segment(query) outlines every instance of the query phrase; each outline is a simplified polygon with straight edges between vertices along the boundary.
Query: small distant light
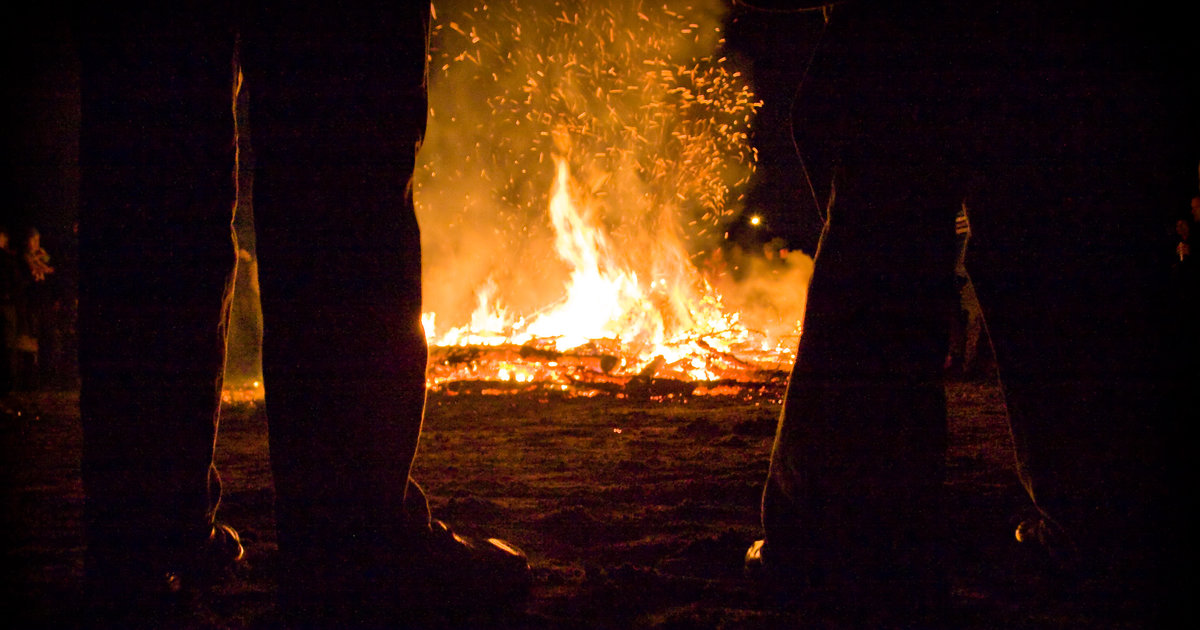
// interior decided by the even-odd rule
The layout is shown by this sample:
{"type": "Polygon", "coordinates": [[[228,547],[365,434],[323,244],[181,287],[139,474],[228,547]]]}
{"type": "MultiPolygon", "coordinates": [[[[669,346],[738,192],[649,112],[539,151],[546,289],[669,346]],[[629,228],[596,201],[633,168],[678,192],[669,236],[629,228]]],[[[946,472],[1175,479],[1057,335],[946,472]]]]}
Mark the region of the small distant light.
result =
{"type": "Polygon", "coordinates": [[[758,215],[752,215],[749,220],[749,223],[753,226],[757,226],[761,225],[762,221],[761,217],[758,215]]]}
{"type": "Polygon", "coordinates": [[[613,432],[617,434],[621,434],[622,433],[622,429],[620,428],[613,428],[613,432]]]}

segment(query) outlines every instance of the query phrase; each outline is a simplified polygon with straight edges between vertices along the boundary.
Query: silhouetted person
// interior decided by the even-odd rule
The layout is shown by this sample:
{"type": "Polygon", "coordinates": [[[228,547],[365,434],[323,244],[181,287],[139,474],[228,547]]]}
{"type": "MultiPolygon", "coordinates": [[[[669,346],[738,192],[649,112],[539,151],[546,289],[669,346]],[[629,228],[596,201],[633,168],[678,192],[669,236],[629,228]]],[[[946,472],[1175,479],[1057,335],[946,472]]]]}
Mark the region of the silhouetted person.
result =
{"type": "Polygon", "coordinates": [[[280,559],[280,600],[287,622],[308,626],[423,624],[420,612],[448,605],[496,604],[528,586],[525,556],[500,543],[457,538],[428,514],[424,496],[408,477],[422,424],[426,348],[421,323],[420,242],[412,198],[412,175],[426,117],[425,57],[429,18],[428,3],[353,1],[330,2],[117,2],[85,8],[79,18],[82,71],[80,331],[88,583],[100,601],[136,619],[151,613],[141,604],[156,595],[207,579],[242,555],[235,530],[215,520],[221,485],[213,462],[235,253],[230,224],[236,196],[234,103],[240,70],[253,94],[256,164],[254,198],[264,330],[264,365],[280,559]],[[235,40],[240,37],[240,66],[234,66],[235,40]]]}
{"type": "Polygon", "coordinates": [[[22,240],[21,255],[26,276],[25,291],[25,333],[29,345],[26,353],[23,379],[28,389],[44,388],[54,382],[54,370],[61,368],[62,332],[60,325],[61,315],[59,305],[60,290],[57,263],[51,264],[51,255],[43,245],[40,230],[30,227],[22,240]]]}
{"type": "Polygon", "coordinates": [[[18,276],[19,270],[17,258],[10,248],[11,241],[8,228],[0,225],[0,352],[0,396],[7,396],[13,389],[16,370],[16,348],[18,324],[17,322],[19,281],[18,276]]]}
{"type": "Polygon", "coordinates": [[[40,345],[46,338],[46,317],[49,304],[49,291],[46,285],[47,277],[55,271],[49,263],[49,255],[41,245],[40,234],[37,228],[26,228],[14,248],[16,260],[16,283],[13,292],[16,308],[16,338],[14,346],[14,386],[20,390],[33,390],[40,385],[40,345]]]}
{"type": "Polygon", "coordinates": [[[1152,31],[1164,24],[1086,3],[846,1],[832,7],[816,58],[798,92],[796,140],[822,202],[833,195],[832,218],[810,288],[805,324],[777,435],[763,502],[764,538],[747,553],[747,568],[773,576],[808,598],[825,600],[866,624],[924,627],[946,604],[947,521],[945,499],[946,415],[942,376],[954,308],[954,217],[963,200],[969,200],[972,238],[967,264],[986,318],[1011,422],[1020,478],[1037,509],[1017,535],[1055,558],[1137,594],[1154,613],[1163,599],[1163,555],[1173,553],[1168,504],[1171,461],[1166,443],[1175,422],[1178,375],[1171,353],[1166,303],[1169,262],[1161,254],[1165,178],[1180,167],[1165,96],[1171,89],[1152,31]]]}

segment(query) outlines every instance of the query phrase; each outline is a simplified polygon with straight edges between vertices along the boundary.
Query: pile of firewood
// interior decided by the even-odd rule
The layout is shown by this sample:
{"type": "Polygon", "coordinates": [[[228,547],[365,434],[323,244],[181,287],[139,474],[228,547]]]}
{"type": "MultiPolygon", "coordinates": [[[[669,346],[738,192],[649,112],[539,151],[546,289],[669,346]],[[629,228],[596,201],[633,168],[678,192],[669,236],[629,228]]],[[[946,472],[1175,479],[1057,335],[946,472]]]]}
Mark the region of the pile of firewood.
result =
{"type": "Polygon", "coordinates": [[[725,395],[744,391],[758,395],[767,390],[781,391],[788,373],[779,366],[763,367],[716,349],[702,341],[698,344],[703,351],[699,358],[715,379],[698,380],[689,376],[689,369],[698,361],[694,356],[671,364],[659,355],[637,370],[604,340],[562,352],[530,344],[440,346],[431,348],[427,379],[432,390],[455,394],[499,394],[541,390],[579,395],[611,394],[636,399],[672,398],[718,393],[725,395]]]}

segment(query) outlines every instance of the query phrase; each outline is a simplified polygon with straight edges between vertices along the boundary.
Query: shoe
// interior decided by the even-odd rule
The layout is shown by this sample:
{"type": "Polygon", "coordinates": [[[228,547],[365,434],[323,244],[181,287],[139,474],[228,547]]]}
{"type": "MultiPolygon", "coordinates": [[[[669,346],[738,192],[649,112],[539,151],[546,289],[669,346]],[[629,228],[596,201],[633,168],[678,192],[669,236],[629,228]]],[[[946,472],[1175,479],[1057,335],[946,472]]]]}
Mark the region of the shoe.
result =
{"type": "Polygon", "coordinates": [[[744,568],[746,576],[755,581],[761,593],[774,605],[788,609],[797,608],[820,627],[851,628],[925,628],[958,627],[946,623],[949,607],[949,588],[942,580],[897,580],[889,578],[872,565],[865,574],[852,567],[821,571],[800,559],[800,555],[787,549],[782,552],[769,546],[765,540],[755,540],[744,556],[744,568]]]}
{"type": "Polygon", "coordinates": [[[210,585],[222,577],[244,559],[245,550],[238,532],[226,523],[214,523],[208,539],[192,557],[185,560],[175,569],[168,572],[169,580],[177,589],[182,587],[186,582],[188,586],[199,586],[210,585]]]}
{"type": "Polygon", "coordinates": [[[747,577],[754,580],[766,579],[768,568],[764,556],[764,551],[766,544],[766,539],[759,539],[754,542],[747,551],[744,557],[744,571],[747,577]]]}
{"type": "Polygon", "coordinates": [[[1048,518],[1043,516],[1021,521],[1014,533],[1016,541],[1024,548],[1040,557],[1047,569],[1059,574],[1071,574],[1079,569],[1079,552],[1077,546],[1061,527],[1048,518]]]}
{"type": "Polygon", "coordinates": [[[804,568],[802,563],[791,558],[781,558],[767,543],[766,539],[758,539],[750,546],[744,556],[744,575],[755,584],[762,593],[776,603],[782,605],[789,605],[796,602],[805,593],[811,593],[813,588],[812,577],[804,568]]]}
{"type": "Polygon", "coordinates": [[[146,549],[110,548],[90,549],[85,575],[86,589],[84,608],[98,627],[172,627],[180,625],[172,615],[178,615],[192,595],[216,583],[244,558],[245,551],[238,533],[229,525],[218,523],[212,527],[208,539],[197,548],[176,554],[174,560],[164,560],[146,549]]]}
{"type": "Polygon", "coordinates": [[[121,546],[91,548],[87,577],[91,589],[112,594],[159,596],[178,592],[185,587],[208,585],[219,579],[244,559],[245,551],[239,535],[235,529],[225,523],[216,523],[211,527],[208,539],[193,548],[169,551],[145,546],[130,548],[127,543],[121,546]]]}
{"type": "Polygon", "coordinates": [[[238,532],[226,523],[215,523],[206,542],[199,548],[187,553],[159,576],[155,577],[155,587],[170,593],[177,593],[185,588],[194,589],[206,588],[218,582],[244,559],[245,551],[238,532]]]}
{"type": "Polygon", "coordinates": [[[532,572],[525,553],[507,541],[496,538],[477,539],[454,533],[447,524],[435,519],[421,544],[423,557],[419,560],[426,585],[423,590],[429,590],[431,595],[444,602],[481,608],[508,608],[521,602],[528,596],[532,583],[532,572]]]}
{"type": "Polygon", "coordinates": [[[490,627],[497,624],[479,618],[507,614],[524,603],[532,585],[532,575],[526,554],[511,544],[497,538],[477,538],[456,534],[446,523],[436,520],[404,535],[394,551],[356,539],[326,546],[314,545],[299,548],[296,556],[283,558],[279,607],[285,627],[340,627],[435,628],[490,627]]]}

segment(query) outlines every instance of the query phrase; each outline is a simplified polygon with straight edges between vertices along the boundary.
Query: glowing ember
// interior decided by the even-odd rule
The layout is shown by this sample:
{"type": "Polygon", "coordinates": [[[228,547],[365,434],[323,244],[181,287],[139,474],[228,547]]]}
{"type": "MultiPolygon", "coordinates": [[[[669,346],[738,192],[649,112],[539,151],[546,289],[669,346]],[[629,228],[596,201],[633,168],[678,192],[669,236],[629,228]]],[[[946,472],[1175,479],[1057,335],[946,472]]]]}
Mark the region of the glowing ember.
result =
{"type": "MultiPolygon", "coordinates": [[[[510,2],[468,8],[438,4],[431,47],[430,125],[417,182],[417,202],[424,235],[427,337],[434,347],[429,383],[469,380],[571,384],[629,383],[631,378],[712,381],[786,367],[796,330],[788,325],[768,336],[748,330],[712,285],[723,282],[719,240],[754,166],[747,133],[757,104],[746,81],[720,53],[720,2],[698,7],[670,1],[657,9],[630,0],[602,3],[510,2]],[[458,324],[439,335],[437,325],[458,324]]],[[[779,290],[803,296],[803,281],[779,290]]],[[[779,317],[774,322],[799,322],[798,310],[779,317]]]]}

